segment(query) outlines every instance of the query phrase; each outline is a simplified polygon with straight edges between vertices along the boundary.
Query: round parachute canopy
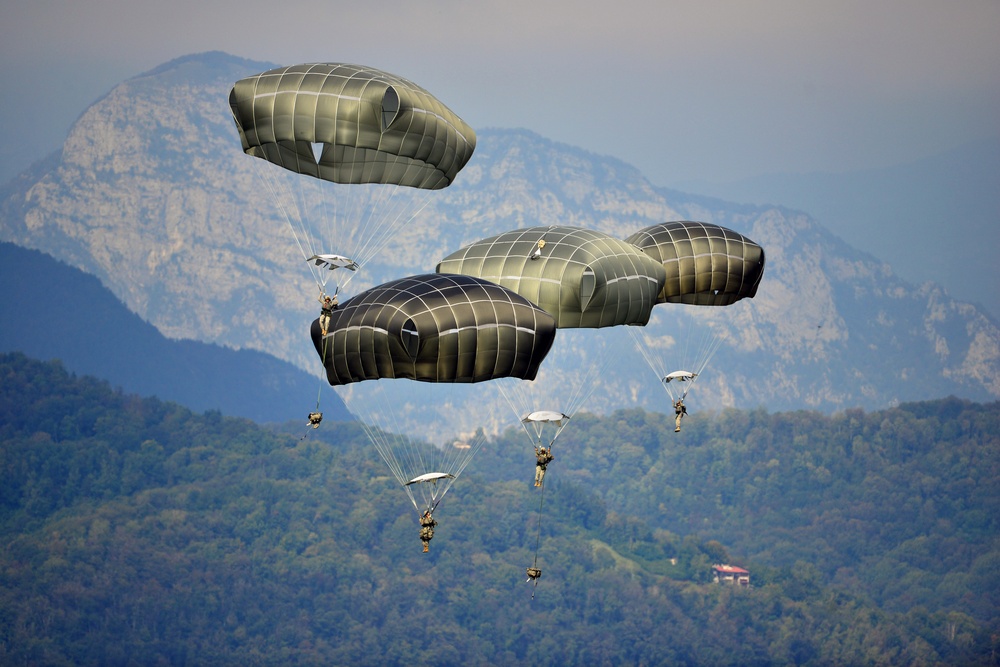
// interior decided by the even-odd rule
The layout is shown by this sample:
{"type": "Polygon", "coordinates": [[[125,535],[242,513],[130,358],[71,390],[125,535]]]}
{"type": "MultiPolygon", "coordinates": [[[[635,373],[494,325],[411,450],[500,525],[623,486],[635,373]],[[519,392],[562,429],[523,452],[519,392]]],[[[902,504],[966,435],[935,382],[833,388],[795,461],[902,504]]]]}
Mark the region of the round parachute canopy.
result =
{"type": "Polygon", "coordinates": [[[230,93],[230,104],[244,152],[302,174],[341,184],[377,183],[402,185],[424,189],[440,189],[450,184],[472,156],[476,142],[475,133],[467,124],[426,90],[403,78],[369,67],[338,63],[312,63],[274,69],[237,81],[230,93]]]}
{"type": "Polygon", "coordinates": [[[523,428],[535,444],[551,446],[570,420],[570,416],[558,411],[539,410],[526,415],[521,421],[523,428]]]}
{"type": "Polygon", "coordinates": [[[327,336],[322,336],[317,319],[312,326],[313,342],[326,370],[329,383],[334,386],[367,380],[397,378],[440,383],[470,383],[508,377],[532,380],[555,338],[555,325],[552,316],[517,294],[500,286],[474,277],[458,275],[426,274],[392,281],[352,297],[333,312],[327,336]]]}
{"type": "Polygon", "coordinates": [[[658,303],[679,303],[704,306],[727,306],[745,297],[755,296],[765,266],[765,253],[761,246],[739,233],[720,226],[702,222],[674,221],[646,227],[625,239],[662,265],[666,272],[666,279],[658,298],[658,303]]]}
{"type": "Polygon", "coordinates": [[[435,483],[443,479],[454,479],[455,475],[443,472],[429,472],[413,478],[406,482],[405,486],[422,483],[435,483]]]}
{"type": "Polygon", "coordinates": [[[491,281],[513,290],[554,316],[558,328],[598,328],[629,324],[644,325],[667,278],[663,266],[632,245],[598,231],[568,226],[544,226],[514,230],[469,245],[443,259],[436,267],[437,272],[464,274],[491,281]]]}
{"type": "Polygon", "coordinates": [[[317,266],[325,268],[331,271],[342,268],[352,271],[356,271],[359,268],[357,263],[349,258],[340,255],[332,254],[314,254],[306,260],[312,262],[317,266]]]}
{"type": "Polygon", "coordinates": [[[563,420],[569,420],[570,417],[561,412],[540,410],[532,412],[523,418],[522,421],[528,423],[553,423],[561,427],[563,420]]]}

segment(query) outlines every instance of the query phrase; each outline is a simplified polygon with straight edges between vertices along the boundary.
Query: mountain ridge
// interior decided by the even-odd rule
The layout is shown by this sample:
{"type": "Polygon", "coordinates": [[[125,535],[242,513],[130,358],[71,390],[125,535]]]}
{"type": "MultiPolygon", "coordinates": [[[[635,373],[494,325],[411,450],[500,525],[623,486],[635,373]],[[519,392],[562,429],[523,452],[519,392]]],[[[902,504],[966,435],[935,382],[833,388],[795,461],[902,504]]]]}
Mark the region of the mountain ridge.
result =
{"type": "MultiPolygon", "coordinates": [[[[453,185],[437,193],[350,285],[354,292],[394,278],[433,270],[436,261],[462,245],[515,227],[560,224],[593,228],[622,238],[645,226],[673,219],[699,220],[728,226],[765,246],[768,262],[757,298],[722,309],[657,306],[650,328],[667,349],[677,349],[677,331],[685,325],[721,337],[724,344],[697,388],[695,409],[765,405],[772,409],[874,407],[953,394],[975,401],[1000,397],[1000,332],[995,321],[974,306],[955,301],[937,284],[914,286],[896,277],[889,265],[839,239],[807,215],[784,207],[734,205],[653,186],[626,162],[558,144],[523,130],[482,130],[474,156],[453,185]]],[[[252,159],[241,152],[226,99],[231,84],[261,64],[219,53],[181,58],[121,84],[83,113],[69,135],[54,169],[21,184],[1,203],[0,239],[45,250],[99,278],[128,307],[170,337],[197,339],[234,348],[266,350],[306,370],[316,367],[307,332],[316,315],[315,290],[279,215],[254,175],[252,159]]],[[[636,405],[661,411],[666,400],[639,355],[623,351],[619,365],[601,381],[592,401],[606,409],[636,405]]],[[[566,379],[547,388],[550,405],[578,378],[555,367],[561,361],[550,354],[552,372],[566,379]]],[[[428,423],[442,419],[440,408],[410,397],[412,412],[428,423]]],[[[575,358],[604,352],[577,348],[575,358]]]]}
{"type": "MultiPolygon", "coordinates": [[[[307,411],[312,410],[320,379],[264,353],[252,350],[232,350],[192,340],[170,340],[130,311],[93,277],[44,254],[0,241],[0,290],[5,296],[4,308],[7,313],[0,323],[0,352],[20,352],[40,360],[58,359],[72,372],[103,378],[126,391],[173,401],[197,411],[214,410],[263,422],[283,422],[300,418],[305,425],[307,411]]],[[[335,395],[322,406],[332,420],[350,420],[350,414],[335,395]]]]}

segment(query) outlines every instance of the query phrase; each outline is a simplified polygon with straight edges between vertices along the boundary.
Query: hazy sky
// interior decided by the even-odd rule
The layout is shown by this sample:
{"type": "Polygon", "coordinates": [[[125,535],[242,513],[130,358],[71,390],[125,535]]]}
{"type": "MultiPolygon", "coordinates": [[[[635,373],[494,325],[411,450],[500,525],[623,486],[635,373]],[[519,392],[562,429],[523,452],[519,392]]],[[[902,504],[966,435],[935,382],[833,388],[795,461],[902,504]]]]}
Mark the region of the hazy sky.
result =
{"type": "MultiPolygon", "coordinates": [[[[335,0],[0,0],[0,183],[60,146],[71,124],[88,105],[122,81],[178,57],[213,50],[278,64],[342,60],[372,66],[409,78],[429,89],[475,128],[528,128],[543,136],[636,165],[655,185],[736,198],[732,181],[776,173],[842,172],[898,165],[1000,135],[1000,0],[565,0],[559,1],[382,0],[346,3],[335,0]]],[[[1000,269],[990,270],[1000,231],[995,199],[975,202],[976,219],[963,219],[955,208],[920,208],[905,186],[888,196],[877,218],[817,219],[844,239],[869,239],[864,248],[916,284],[930,279],[945,286],[956,298],[982,303],[1000,316],[1000,269]],[[951,254],[938,251],[941,225],[951,230],[951,254]],[[889,241],[879,246],[865,230],[876,223],[889,241]],[[966,280],[972,266],[981,279],[966,280]]],[[[936,193],[914,186],[933,200],[962,197],[951,184],[965,182],[958,173],[936,193]]],[[[863,211],[872,210],[860,191],[833,195],[863,211]]],[[[794,204],[767,192],[740,200],[794,204]]]]}
{"type": "Polygon", "coordinates": [[[84,107],[122,80],[179,56],[211,50],[282,64],[316,61],[346,61],[371,65],[410,78],[432,91],[474,127],[520,127],[597,153],[613,155],[639,167],[655,184],[669,186],[692,181],[724,181],[770,172],[838,171],[905,162],[1000,132],[1000,1],[996,0],[708,0],[524,1],[423,0],[363,2],[280,0],[172,0],[0,0],[0,53],[3,59],[0,156],[4,179],[56,148],[84,107]]]}

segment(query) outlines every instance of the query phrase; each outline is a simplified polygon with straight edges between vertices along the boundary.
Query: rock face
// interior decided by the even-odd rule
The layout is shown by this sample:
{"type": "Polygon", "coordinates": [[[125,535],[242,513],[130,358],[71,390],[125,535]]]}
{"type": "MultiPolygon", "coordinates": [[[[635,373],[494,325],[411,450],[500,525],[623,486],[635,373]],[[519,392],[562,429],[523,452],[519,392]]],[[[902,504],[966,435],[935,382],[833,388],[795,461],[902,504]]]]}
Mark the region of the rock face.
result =
{"type": "MultiPolygon", "coordinates": [[[[721,309],[660,304],[646,330],[657,337],[664,355],[680,355],[684,331],[721,338],[721,347],[688,401],[695,408],[766,405],[768,409],[873,407],[952,394],[983,401],[1000,399],[1000,332],[995,322],[971,305],[956,302],[936,285],[913,286],[895,278],[890,267],[863,253],[864,239],[855,239],[855,248],[827,232],[803,213],[775,207],[742,206],[653,187],[633,166],[517,130],[479,130],[477,150],[454,184],[429,196],[416,218],[401,226],[350,285],[350,293],[396,278],[431,271],[439,260],[467,243],[517,227],[563,225],[591,228],[622,238],[645,226],[670,220],[696,220],[723,225],[746,235],[766,248],[767,264],[757,297],[721,309]]],[[[212,53],[181,58],[121,84],[81,114],[59,155],[17,181],[3,203],[0,238],[46,252],[97,277],[132,310],[169,336],[266,351],[311,371],[317,370],[307,331],[317,312],[314,285],[287,225],[241,148],[226,97],[234,81],[272,66],[212,53]]],[[[667,401],[653,374],[625,337],[609,351],[567,338],[581,360],[616,354],[616,364],[601,375],[587,410],[636,405],[663,411],[667,401]]],[[[562,380],[545,391],[553,401],[581,376],[571,368],[558,370],[562,380]]],[[[416,411],[433,420],[433,410],[416,411]]],[[[419,408],[420,396],[408,398],[419,408]]]]}

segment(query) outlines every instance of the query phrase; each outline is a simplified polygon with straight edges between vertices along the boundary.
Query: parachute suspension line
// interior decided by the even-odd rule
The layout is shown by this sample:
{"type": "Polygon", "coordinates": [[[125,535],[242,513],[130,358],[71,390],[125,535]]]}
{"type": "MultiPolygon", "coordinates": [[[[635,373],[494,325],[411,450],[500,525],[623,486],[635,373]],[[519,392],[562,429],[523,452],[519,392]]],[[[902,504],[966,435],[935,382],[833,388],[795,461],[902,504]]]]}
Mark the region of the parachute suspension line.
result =
{"type": "Polygon", "coordinates": [[[699,361],[694,370],[695,376],[688,384],[680,398],[686,398],[687,393],[693,388],[695,383],[702,375],[711,360],[720,347],[722,342],[722,338],[716,334],[712,333],[704,338],[701,342],[697,358],[699,361]]]}
{"type": "Polygon", "coordinates": [[[496,388],[518,418],[521,426],[530,441],[535,445],[547,444],[550,449],[555,441],[562,432],[565,425],[557,426],[554,434],[548,442],[544,444],[542,436],[545,429],[545,424],[541,422],[533,422],[525,420],[524,417],[530,414],[533,409],[528,392],[524,391],[518,391],[520,384],[505,386],[505,381],[511,378],[495,380],[496,388]]]}
{"type": "MultiPolygon", "coordinates": [[[[503,378],[495,381],[496,388],[518,418],[520,420],[531,411],[531,406],[528,400],[528,392],[519,390],[518,382],[524,382],[513,378],[503,378]],[[507,387],[508,381],[512,385],[507,387]]],[[[522,421],[520,421],[522,427],[530,438],[531,434],[526,423],[522,421]]]]}
{"type": "Polygon", "coordinates": [[[682,359],[686,363],[690,360],[694,366],[693,372],[700,375],[721,344],[721,338],[710,330],[695,340],[695,336],[689,334],[685,342],[685,353],[682,359]],[[693,344],[694,348],[693,354],[690,350],[693,344]]]}
{"type": "MultiPolygon", "coordinates": [[[[254,159],[254,172],[258,179],[267,189],[280,214],[288,227],[299,250],[304,260],[316,253],[312,251],[314,246],[309,237],[308,230],[302,220],[301,209],[297,206],[295,211],[289,210],[289,206],[285,202],[295,203],[295,199],[290,193],[286,177],[283,181],[276,172],[276,167],[268,163],[257,164],[259,160],[254,159]]],[[[326,279],[323,275],[322,271],[310,265],[310,271],[316,283],[321,289],[325,287],[326,279]]]]}
{"type": "MultiPolygon", "coordinates": [[[[538,378],[532,381],[517,380],[512,384],[507,384],[507,378],[495,381],[498,389],[519,419],[533,411],[543,407],[550,409],[557,407],[568,417],[572,417],[591,396],[601,384],[600,379],[617,360],[622,345],[610,345],[610,351],[604,350],[596,353],[598,360],[576,364],[576,369],[584,371],[581,380],[563,381],[558,375],[563,359],[554,358],[551,351],[546,365],[541,368],[538,378]],[[541,397],[543,393],[556,382],[563,382],[562,387],[573,386],[566,392],[557,387],[553,393],[559,397],[561,405],[553,405],[553,399],[541,397]],[[544,402],[549,405],[541,406],[539,402],[544,402]]],[[[574,330],[570,329],[559,332],[564,338],[572,333],[579,332],[583,335],[596,335],[592,330],[574,330]]],[[[522,426],[527,432],[528,426],[522,422],[522,426]]],[[[557,337],[556,346],[561,341],[557,337]]]]}
{"type": "MultiPolygon", "coordinates": [[[[392,225],[385,222],[394,216],[382,213],[376,216],[376,212],[381,212],[384,206],[384,202],[387,198],[391,201],[401,186],[397,184],[372,184],[375,196],[374,200],[368,204],[362,217],[360,209],[356,217],[365,219],[353,221],[357,224],[360,223],[359,239],[364,239],[353,252],[357,254],[356,260],[363,263],[374,257],[389,239],[392,225]]],[[[398,156],[393,156],[393,164],[398,161],[398,156]]],[[[365,194],[371,194],[370,190],[365,194]]]]}
{"type": "Polygon", "coordinates": [[[346,388],[355,399],[347,404],[358,416],[367,436],[396,480],[401,485],[417,512],[434,507],[440,502],[485,443],[487,436],[480,428],[469,441],[456,446],[452,442],[443,446],[418,440],[406,435],[407,429],[399,420],[400,412],[399,405],[392,402],[392,397],[370,383],[370,392],[361,397],[356,392],[356,387],[346,388]],[[442,472],[451,476],[434,481],[410,483],[415,477],[430,472],[442,472]]]}
{"type": "MultiPolygon", "coordinates": [[[[316,254],[334,252],[348,256],[362,266],[377,255],[392,238],[395,230],[421,212],[429,202],[433,191],[390,183],[343,184],[285,171],[265,160],[253,160],[255,176],[266,189],[289,230],[304,260],[316,254]],[[319,219],[310,224],[309,219],[315,215],[319,219]]],[[[314,282],[324,292],[332,279],[338,291],[346,286],[355,275],[352,271],[328,270],[308,264],[314,282]]]]}
{"type": "MultiPolygon", "coordinates": [[[[405,473],[393,446],[395,440],[402,437],[373,422],[369,417],[380,413],[381,405],[372,406],[366,411],[371,414],[359,414],[360,422],[368,437],[399,484],[405,487],[413,502],[412,493],[406,483],[410,478],[405,473]]],[[[374,402],[379,403],[376,396],[374,402]]]]}
{"type": "MultiPolygon", "coordinates": [[[[362,264],[378,254],[392,238],[392,234],[402,225],[416,218],[430,202],[430,191],[423,190],[422,198],[416,199],[415,203],[393,212],[391,217],[387,217],[381,221],[374,232],[365,238],[369,239],[359,248],[357,255],[357,261],[362,264]]],[[[402,186],[392,186],[395,190],[399,190],[402,186]]],[[[395,191],[390,197],[397,197],[395,191]]]]}
{"type": "Polygon", "coordinates": [[[662,380],[667,373],[666,369],[662,362],[662,358],[653,354],[653,344],[642,327],[634,326],[627,326],[626,329],[632,338],[636,349],[638,350],[651,370],[656,374],[658,380],[662,380]]]}
{"type": "MultiPolygon", "coordinates": [[[[337,196],[319,197],[325,208],[328,202],[334,211],[324,217],[327,222],[324,238],[331,244],[330,251],[337,251],[347,255],[362,266],[377,255],[392,238],[393,232],[403,223],[412,219],[429,200],[429,190],[404,186],[394,183],[368,183],[342,184],[326,182],[330,193],[337,192],[337,196]],[[425,202],[416,211],[412,210],[411,197],[400,193],[413,193],[418,190],[423,193],[425,202]]],[[[393,156],[388,168],[404,160],[398,156],[393,156]]],[[[342,285],[346,285],[354,275],[347,276],[342,285]]]]}
{"type": "Polygon", "coordinates": [[[692,335],[691,324],[685,337],[682,351],[669,351],[664,354],[656,354],[658,346],[654,339],[642,328],[635,326],[626,327],[632,338],[636,348],[662,385],[673,402],[684,399],[703,373],[723,342],[720,336],[711,331],[699,336],[692,335]],[[665,376],[676,370],[687,370],[695,375],[690,380],[677,383],[669,383],[664,381],[665,376]],[[667,366],[668,362],[682,365],[681,367],[667,366]]]}
{"type": "MultiPolygon", "coordinates": [[[[382,427],[377,429],[380,437],[375,445],[383,459],[405,491],[416,509],[421,510],[414,495],[414,485],[406,485],[415,475],[413,471],[428,472],[421,450],[405,435],[405,431],[398,422],[397,414],[384,394],[376,393],[372,398],[371,415],[381,415],[386,422],[382,427]]],[[[426,490],[418,487],[417,492],[421,494],[426,490]]]]}
{"type": "MultiPolygon", "coordinates": [[[[407,187],[396,184],[377,184],[376,200],[369,205],[360,236],[365,241],[357,246],[355,260],[363,264],[378,254],[391,239],[393,232],[403,224],[414,219],[430,202],[433,190],[407,187]]],[[[404,161],[398,156],[394,156],[391,165],[404,161]]]]}
{"type": "Polygon", "coordinates": [[[454,469],[453,473],[456,478],[460,476],[464,470],[485,443],[487,438],[485,431],[477,431],[473,438],[473,442],[468,445],[470,452],[465,456],[460,458],[458,464],[454,469]]]}
{"type": "Polygon", "coordinates": [[[611,350],[604,349],[600,354],[600,359],[597,363],[583,364],[585,372],[580,382],[576,384],[574,389],[570,396],[565,413],[572,417],[590,397],[601,384],[600,380],[617,360],[622,346],[618,345],[611,345],[611,350]]]}

